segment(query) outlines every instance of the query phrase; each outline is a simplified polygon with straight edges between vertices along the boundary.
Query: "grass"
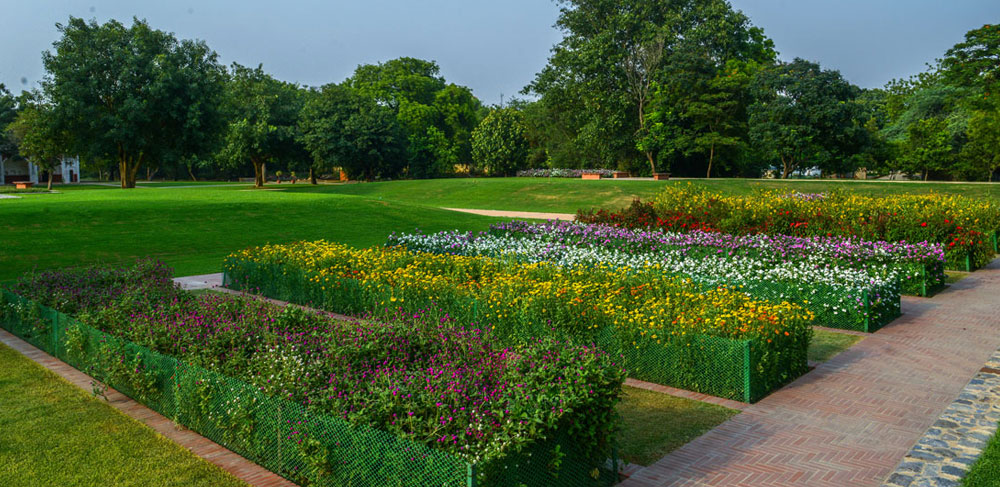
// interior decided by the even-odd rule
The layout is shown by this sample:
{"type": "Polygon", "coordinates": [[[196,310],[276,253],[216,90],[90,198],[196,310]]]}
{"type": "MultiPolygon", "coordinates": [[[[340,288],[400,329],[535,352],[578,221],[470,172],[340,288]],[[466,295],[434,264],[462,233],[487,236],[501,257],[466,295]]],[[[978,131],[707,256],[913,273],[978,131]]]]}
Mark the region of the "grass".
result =
{"type": "Polygon", "coordinates": [[[49,193],[45,186],[39,187],[35,187],[20,189],[12,185],[0,185],[0,194],[20,194],[43,193],[49,193]]]}
{"type": "Polygon", "coordinates": [[[78,388],[8,347],[0,344],[0,473],[0,485],[26,487],[71,486],[241,486],[246,484],[78,388]]]}
{"type": "Polygon", "coordinates": [[[958,271],[946,271],[946,275],[945,284],[952,284],[956,283],[969,276],[970,273],[958,271]]]}
{"type": "Polygon", "coordinates": [[[0,200],[0,281],[10,280],[34,268],[45,269],[100,262],[125,262],[141,256],[157,257],[174,267],[176,276],[219,272],[223,258],[231,252],[248,246],[314,239],[328,239],[356,246],[380,245],[392,231],[438,231],[448,229],[483,230],[495,219],[403,203],[383,201],[317,191],[258,191],[237,187],[175,188],[161,190],[75,189],[59,194],[0,200]]]}
{"type": "Polygon", "coordinates": [[[971,467],[966,477],[963,478],[961,485],[965,487],[995,487],[1000,486],[1000,434],[996,434],[990,441],[980,457],[971,467]]]}
{"type": "MultiPolygon", "coordinates": [[[[327,186],[316,189],[307,186],[295,187],[300,191],[317,191],[441,207],[574,213],[581,208],[604,207],[624,207],[634,198],[650,199],[664,186],[674,184],[689,184],[686,180],[657,181],[619,181],[611,180],[589,181],[565,178],[458,178],[450,179],[382,182],[327,186]]],[[[1000,200],[1000,184],[963,184],[907,182],[871,182],[795,180],[786,181],[730,179],[690,180],[690,182],[730,194],[748,194],[759,188],[795,189],[802,192],[818,192],[836,189],[871,194],[926,193],[933,191],[1000,200]]]]}
{"type": "Polygon", "coordinates": [[[815,362],[824,362],[852,346],[863,338],[862,336],[840,333],[824,330],[814,329],[814,335],[809,347],[807,354],[807,360],[815,362]]]}
{"type": "Polygon", "coordinates": [[[623,419],[622,442],[619,453],[626,462],[647,466],[656,461],[671,451],[685,444],[735,415],[738,411],[723,407],[636,388],[625,386],[618,410],[623,419]]]}
{"type": "Polygon", "coordinates": [[[252,186],[252,183],[225,181],[137,181],[136,185],[141,187],[162,188],[178,187],[199,186],[214,186],[233,185],[252,186]]]}

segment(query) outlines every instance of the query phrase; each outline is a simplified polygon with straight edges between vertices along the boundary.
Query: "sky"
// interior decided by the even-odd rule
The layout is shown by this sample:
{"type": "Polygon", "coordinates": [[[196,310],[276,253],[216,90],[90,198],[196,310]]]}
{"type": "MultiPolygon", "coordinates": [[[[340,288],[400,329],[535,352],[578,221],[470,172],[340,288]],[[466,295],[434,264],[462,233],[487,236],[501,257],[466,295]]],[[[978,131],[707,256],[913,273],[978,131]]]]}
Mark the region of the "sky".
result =
{"type": "MultiPolygon", "coordinates": [[[[554,27],[559,7],[550,0],[334,0],[320,1],[284,0],[160,0],[0,0],[0,79],[12,92],[34,88],[44,74],[40,56],[59,36],[55,25],[73,16],[89,19],[130,21],[133,16],[147,19],[154,28],[172,32],[178,37],[205,40],[225,64],[259,65],[280,79],[312,86],[343,81],[357,66],[407,56],[437,61],[446,80],[469,87],[488,105],[515,97],[545,65],[551,49],[562,37],[554,27]]],[[[922,71],[971,29],[987,23],[1000,23],[1000,0],[731,0],[734,7],[744,11],[774,42],[782,60],[801,57],[840,71],[848,80],[862,87],[880,87],[893,78],[904,78],[922,71]]]]}

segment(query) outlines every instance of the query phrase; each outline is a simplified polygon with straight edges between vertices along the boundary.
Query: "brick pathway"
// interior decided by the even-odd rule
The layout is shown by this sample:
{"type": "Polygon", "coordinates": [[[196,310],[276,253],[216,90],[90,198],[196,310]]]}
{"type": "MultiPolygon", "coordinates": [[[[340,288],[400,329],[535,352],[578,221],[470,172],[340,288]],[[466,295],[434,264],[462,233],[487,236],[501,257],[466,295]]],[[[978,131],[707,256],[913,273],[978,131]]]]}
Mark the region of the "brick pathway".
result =
{"type": "MultiPolygon", "coordinates": [[[[167,418],[110,388],[105,392],[110,405],[141,422],[211,463],[229,472],[238,478],[252,485],[262,487],[295,487],[295,484],[257,465],[216,443],[192,431],[180,428],[167,418]]],[[[14,349],[84,390],[90,391],[92,378],[42,351],[4,330],[0,329],[0,342],[14,349]]]]}
{"type": "Polygon", "coordinates": [[[878,486],[1000,345],[1000,259],[989,266],[974,273],[931,299],[903,297],[903,316],[811,372],[759,402],[744,409],[742,413],[630,477],[621,487],[684,486],[807,486],[811,487],[878,486]]]}

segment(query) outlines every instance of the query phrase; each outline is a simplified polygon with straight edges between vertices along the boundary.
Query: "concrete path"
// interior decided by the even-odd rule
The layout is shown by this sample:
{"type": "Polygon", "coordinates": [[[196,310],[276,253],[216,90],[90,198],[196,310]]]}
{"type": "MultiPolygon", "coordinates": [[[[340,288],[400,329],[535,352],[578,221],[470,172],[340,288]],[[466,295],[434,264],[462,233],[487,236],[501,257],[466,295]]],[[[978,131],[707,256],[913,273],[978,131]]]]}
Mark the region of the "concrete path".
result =
{"type": "MultiPolygon", "coordinates": [[[[109,387],[105,394],[110,405],[155,430],[162,435],[249,484],[260,487],[295,487],[295,484],[259,466],[218,444],[190,430],[181,428],[167,418],[109,387]]],[[[5,330],[0,329],[0,342],[10,347],[84,390],[90,391],[93,378],[29,344],[5,330]]]]}
{"type": "Polygon", "coordinates": [[[494,217],[530,219],[549,220],[560,220],[573,221],[575,214],[559,213],[531,212],[519,211],[492,210],[474,209],[445,208],[441,209],[494,217]]]}
{"type": "Polygon", "coordinates": [[[974,273],[932,298],[903,297],[903,316],[777,392],[744,409],[742,413],[623,481],[622,487],[683,486],[807,486],[812,487],[879,486],[907,452],[1000,345],[1000,260],[994,260],[989,266],[974,273]]]}

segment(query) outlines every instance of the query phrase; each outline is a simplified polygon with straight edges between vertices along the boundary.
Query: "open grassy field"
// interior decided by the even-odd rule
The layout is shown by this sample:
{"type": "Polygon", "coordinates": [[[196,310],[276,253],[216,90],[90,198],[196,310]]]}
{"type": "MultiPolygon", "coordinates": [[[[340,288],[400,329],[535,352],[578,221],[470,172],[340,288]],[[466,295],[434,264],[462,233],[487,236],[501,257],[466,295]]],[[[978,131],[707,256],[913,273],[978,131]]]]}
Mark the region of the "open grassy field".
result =
{"type": "Polygon", "coordinates": [[[391,231],[462,229],[467,230],[484,230],[493,219],[409,204],[314,191],[262,191],[239,187],[228,187],[124,190],[102,187],[87,189],[59,186],[60,194],[24,195],[21,199],[0,199],[0,281],[12,279],[33,268],[46,269],[87,263],[128,261],[141,256],[160,258],[175,268],[176,275],[219,272],[224,255],[247,246],[307,239],[328,239],[357,246],[382,244],[391,231]]]}
{"type": "Polygon", "coordinates": [[[0,344],[0,485],[26,487],[71,486],[242,486],[246,484],[183,448],[35,363],[7,346],[0,344]]]}
{"type": "Polygon", "coordinates": [[[821,192],[835,189],[873,194],[924,193],[933,191],[1000,200],[1000,184],[968,184],[901,182],[873,182],[794,180],[787,181],[731,179],[655,181],[649,180],[608,180],[588,181],[564,178],[468,178],[336,185],[314,189],[303,186],[297,190],[307,191],[318,190],[324,192],[443,207],[574,213],[581,208],[627,206],[636,196],[645,199],[652,198],[665,185],[693,183],[730,194],[747,194],[759,188],[776,189],[793,189],[802,192],[821,192]]]}

